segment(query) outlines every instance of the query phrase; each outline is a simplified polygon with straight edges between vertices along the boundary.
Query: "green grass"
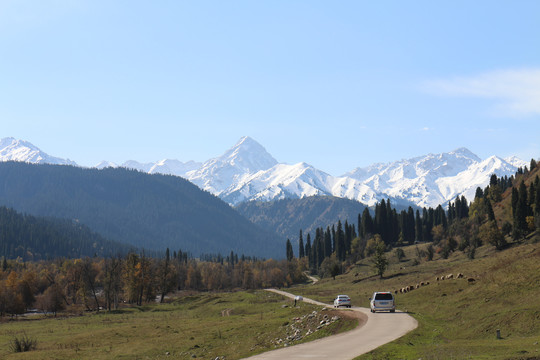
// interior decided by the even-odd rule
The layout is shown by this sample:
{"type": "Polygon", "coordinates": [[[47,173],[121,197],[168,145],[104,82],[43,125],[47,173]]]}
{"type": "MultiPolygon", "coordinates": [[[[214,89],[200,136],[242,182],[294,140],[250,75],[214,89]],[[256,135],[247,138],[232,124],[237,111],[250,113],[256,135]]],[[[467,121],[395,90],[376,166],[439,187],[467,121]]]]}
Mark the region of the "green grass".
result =
{"type": "Polygon", "coordinates": [[[384,279],[372,276],[373,270],[367,261],[362,262],[334,280],[325,278],[312,286],[298,287],[295,292],[329,302],[338,292],[350,295],[354,305],[369,307],[369,298],[373,291],[389,290],[393,291],[407,285],[415,285],[422,281],[430,281],[429,285],[405,294],[396,294],[397,309],[406,310],[419,321],[419,327],[409,334],[358,359],[517,359],[532,359],[540,357],[540,244],[522,244],[498,253],[489,245],[478,249],[476,259],[470,260],[462,253],[456,252],[448,259],[439,259],[414,265],[415,247],[406,248],[407,260],[398,264],[396,259],[389,256],[392,263],[384,279]],[[466,279],[436,281],[437,276],[460,273],[478,280],[473,284],[469,284],[466,279]],[[501,331],[502,339],[496,339],[496,329],[501,331]]]}
{"type": "MultiPolygon", "coordinates": [[[[163,359],[168,358],[183,359],[202,358],[206,359],[224,356],[228,359],[237,359],[275,348],[275,339],[286,337],[288,323],[315,310],[319,311],[320,307],[302,303],[297,308],[291,307],[292,301],[265,291],[254,292],[206,293],[182,297],[170,304],[154,304],[130,308],[111,313],[87,314],[82,316],[8,321],[0,324],[0,359],[163,359]],[[9,346],[14,337],[19,337],[24,334],[37,341],[37,350],[25,353],[12,353],[9,346]]],[[[352,328],[356,322],[352,320],[343,320],[307,337],[307,341],[352,328]]]]}

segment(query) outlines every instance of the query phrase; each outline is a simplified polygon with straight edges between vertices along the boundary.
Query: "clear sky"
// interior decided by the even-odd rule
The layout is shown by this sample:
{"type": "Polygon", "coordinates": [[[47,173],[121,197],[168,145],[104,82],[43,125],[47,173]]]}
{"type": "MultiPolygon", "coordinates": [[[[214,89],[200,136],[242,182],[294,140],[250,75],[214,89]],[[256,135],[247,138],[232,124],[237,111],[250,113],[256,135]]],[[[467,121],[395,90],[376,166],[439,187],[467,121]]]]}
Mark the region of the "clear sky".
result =
{"type": "Polygon", "coordinates": [[[246,134],[261,143],[279,162],[291,164],[304,161],[333,175],[340,175],[356,167],[467,147],[480,157],[517,155],[525,160],[540,158],[540,1],[359,1],[270,0],[264,1],[8,0],[0,0],[0,136],[27,140],[53,156],[68,158],[88,167],[104,160],[120,163],[131,159],[143,162],[169,158],[203,161],[220,155],[246,134]]]}

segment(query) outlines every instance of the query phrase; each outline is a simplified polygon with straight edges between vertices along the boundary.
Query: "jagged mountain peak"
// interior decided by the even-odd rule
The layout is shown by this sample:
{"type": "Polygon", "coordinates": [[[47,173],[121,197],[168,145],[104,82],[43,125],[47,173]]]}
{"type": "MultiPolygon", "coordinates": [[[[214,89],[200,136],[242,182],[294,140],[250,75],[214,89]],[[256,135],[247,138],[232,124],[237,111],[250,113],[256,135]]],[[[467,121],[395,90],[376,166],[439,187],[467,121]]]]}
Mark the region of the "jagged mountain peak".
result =
{"type": "Polygon", "coordinates": [[[454,150],[448,153],[451,154],[455,154],[459,156],[462,156],[467,158],[472,159],[476,161],[481,161],[481,159],[475,154],[465,147],[461,147],[459,148],[454,150]]]}
{"type": "Polygon", "coordinates": [[[521,159],[516,156],[511,156],[503,159],[505,160],[505,161],[514,166],[518,168],[521,167],[529,166],[529,163],[521,159]]]}
{"type": "Polygon", "coordinates": [[[278,163],[266,150],[263,146],[248,136],[243,136],[235,145],[220,156],[206,161],[199,169],[191,171],[186,174],[188,179],[204,189],[219,196],[227,191],[230,187],[234,187],[245,178],[260,171],[270,169],[278,163]]]}
{"type": "Polygon", "coordinates": [[[40,150],[39,148],[27,141],[16,139],[12,137],[7,137],[0,140],[0,161],[14,161],[41,164],[47,163],[51,164],[68,165],[77,165],[76,163],[68,159],[63,159],[51,156],[40,150]]]}
{"type": "Polygon", "coordinates": [[[217,158],[220,161],[228,163],[232,165],[241,167],[249,171],[265,170],[277,164],[277,162],[266,150],[263,146],[249,136],[244,136],[231,148],[228,150],[221,156],[217,158]]]}

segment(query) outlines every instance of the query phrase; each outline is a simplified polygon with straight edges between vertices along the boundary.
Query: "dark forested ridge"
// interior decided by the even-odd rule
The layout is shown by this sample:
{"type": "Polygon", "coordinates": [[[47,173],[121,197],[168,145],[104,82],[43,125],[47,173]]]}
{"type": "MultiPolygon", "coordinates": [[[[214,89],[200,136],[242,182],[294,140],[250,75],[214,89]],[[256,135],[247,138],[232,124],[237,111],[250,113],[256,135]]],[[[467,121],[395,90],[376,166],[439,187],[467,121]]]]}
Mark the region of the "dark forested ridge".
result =
{"type": "Polygon", "coordinates": [[[45,218],[22,214],[5,207],[0,207],[0,256],[13,259],[19,257],[25,260],[38,260],[61,257],[76,258],[86,256],[106,256],[120,254],[125,254],[135,249],[127,245],[105,239],[100,235],[92,231],[87,227],[75,221],[61,219],[45,218]]]}
{"type": "MultiPolygon", "coordinates": [[[[239,204],[236,208],[243,216],[265,229],[274,231],[284,238],[297,239],[300,228],[307,233],[312,232],[313,234],[316,228],[325,227],[329,224],[335,224],[340,220],[343,222],[347,220],[352,224],[357,222],[358,214],[363,213],[367,206],[357,201],[348,199],[329,196],[313,196],[300,199],[286,199],[269,202],[258,202],[252,201],[239,204]]],[[[398,210],[407,209],[411,204],[407,202],[392,199],[392,203],[398,210]]],[[[413,210],[418,208],[412,204],[413,210]]]]}
{"type": "Polygon", "coordinates": [[[286,199],[269,202],[258,202],[252,201],[239,204],[236,208],[242,215],[263,228],[274,231],[285,238],[297,239],[299,229],[303,229],[306,233],[314,231],[316,228],[348,219],[350,222],[354,223],[359,213],[362,213],[366,206],[357,201],[329,196],[315,196],[299,199],[286,199]]]}
{"type": "Polygon", "coordinates": [[[154,250],[179,249],[197,254],[202,253],[225,253],[234,252],[264,257],[283,257],[282,242],[277,236],[254,225],[221,200],[180,177],[156,174],[152,175],[122,168],[86,169],[71,166],[41,165],[13,162],[0,163],[0,206],[6,206],[32,215],[76,220],[108,239],[154,250]]]}

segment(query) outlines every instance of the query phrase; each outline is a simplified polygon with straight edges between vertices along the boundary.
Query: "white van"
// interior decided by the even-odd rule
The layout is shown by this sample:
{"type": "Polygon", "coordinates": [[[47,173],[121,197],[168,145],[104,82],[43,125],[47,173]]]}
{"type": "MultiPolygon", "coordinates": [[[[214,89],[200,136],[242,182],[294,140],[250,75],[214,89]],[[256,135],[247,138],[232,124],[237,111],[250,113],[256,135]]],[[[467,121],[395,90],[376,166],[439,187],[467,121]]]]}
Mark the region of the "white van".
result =
{"type": "Polygon", "coordinates": [[[375,292],[370,300],[370,304],[371,312],[382,311],[386,311],[395,312],[395,300],[393,294],[390,292],[375,292]]]}

